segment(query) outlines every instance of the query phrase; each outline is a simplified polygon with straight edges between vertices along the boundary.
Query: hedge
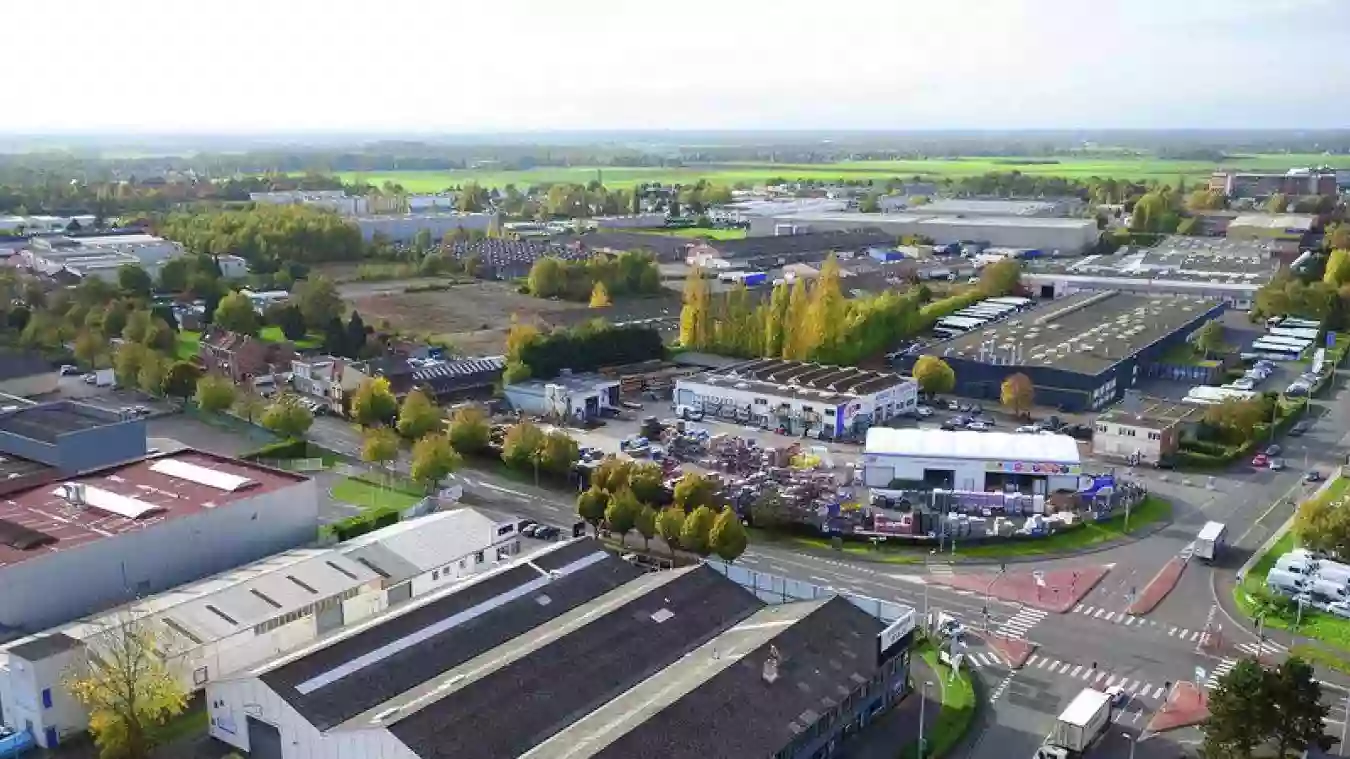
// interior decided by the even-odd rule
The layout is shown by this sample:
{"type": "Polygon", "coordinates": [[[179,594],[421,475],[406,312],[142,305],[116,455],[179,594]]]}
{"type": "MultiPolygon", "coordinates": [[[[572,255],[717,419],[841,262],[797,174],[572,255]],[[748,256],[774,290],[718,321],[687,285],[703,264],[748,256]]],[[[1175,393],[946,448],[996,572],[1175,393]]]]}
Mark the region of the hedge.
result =
{"type": "Polygon", "coordinates": [[[398,523],[401,513],[395,509],[383,507],[369,510],[361,514],[343,519],[328,526],[340,542],[398,523]]]}
{"type": "Polygon", "coordinates": [[[305,458],[309,457],[309,442],[299,438],[292,438],[279,441],[265,445],[248,453],[242,454],[241,458],[251,461],[268,460],[285,460],[305,458]]]}

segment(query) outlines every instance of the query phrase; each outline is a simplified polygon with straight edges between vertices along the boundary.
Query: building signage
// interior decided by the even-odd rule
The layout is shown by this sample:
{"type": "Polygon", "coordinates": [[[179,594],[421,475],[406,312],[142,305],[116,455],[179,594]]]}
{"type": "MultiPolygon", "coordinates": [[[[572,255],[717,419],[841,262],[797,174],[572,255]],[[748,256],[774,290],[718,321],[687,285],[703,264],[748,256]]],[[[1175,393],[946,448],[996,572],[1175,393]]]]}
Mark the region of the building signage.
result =
{"type": "Polygon", "coordinates": [[[878,652],[879,662],[888,660],[901,650],[907,649],[907,639],[916,627],[914,610],[907,609],[899,617],[878,635],[878,652]]]}
{"type": "Polygon", "coordinates": [[[986,471],[1019,474],[1046,475],[1082,475],[1082,466],[1051,463],[1011,461],[988,461],[986,465],[986,471]]]}

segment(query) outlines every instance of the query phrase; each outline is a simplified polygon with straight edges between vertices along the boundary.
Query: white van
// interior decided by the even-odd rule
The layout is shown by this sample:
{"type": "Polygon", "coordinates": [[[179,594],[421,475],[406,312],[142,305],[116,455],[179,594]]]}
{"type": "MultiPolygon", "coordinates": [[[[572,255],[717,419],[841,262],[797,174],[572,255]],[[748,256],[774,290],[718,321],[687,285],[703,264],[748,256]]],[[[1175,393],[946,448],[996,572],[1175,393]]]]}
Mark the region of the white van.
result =
{"type": "Polygon", "coordinates": [[[1308,590],[1314,594],[1322,596],[1331,601],[1345,601],[1350,590],[1344,581],[1326,579],[1317,577],[1312,580],[1308,590]]]}
{"type": "Polygon", "coordinates": [[[1312,575],[1315,571],[1318,565],[1316,561],[1305,556],[1286,554],[1277,559],[1274,567],[1279,570],[1306,576],[1312,575]]]}
{"type": "Polygon", "coordinates": [[[1303,591],[1306,580],[1304,575],[1277,568],[1269,570],[1266,579],[1267,587],[1276,592],[1290,595],[1298,593],[1303,591]]]}
{"type": "Polygon", "coordinates": [[[1350,566],[1337,562],[1324,560],[1317,563],[1315,573],[1318,578],[1343,584],[1350,584],[1350,566]]]}

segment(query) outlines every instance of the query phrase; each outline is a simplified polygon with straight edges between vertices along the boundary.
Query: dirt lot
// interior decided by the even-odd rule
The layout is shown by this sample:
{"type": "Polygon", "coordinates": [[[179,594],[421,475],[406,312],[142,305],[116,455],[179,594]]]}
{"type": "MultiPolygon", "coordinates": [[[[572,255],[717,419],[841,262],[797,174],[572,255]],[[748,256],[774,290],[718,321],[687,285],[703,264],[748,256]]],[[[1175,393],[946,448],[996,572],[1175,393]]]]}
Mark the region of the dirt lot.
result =
{"type": "Polygon", "coordinates": [[[396,330],[441,335],[451,340],[462,350],[470,354],[492,354],[504,351],[506,334],[512,316],[536,324],[542,329],[558,326],[570,326],[592,318],[604,318],[614,323],[651,318],[677,319],[680,300],[678,293],[668,292],[665,296],[618,302],[610,308],[590,309],[583,303],[539,299],[517,293],[511,285],[498,282],[478,282],[456,286],[446,291],[411,293],[378,293],[353,297],[348,300],[368,324],[377,324],[386,319],[396,330]]]}

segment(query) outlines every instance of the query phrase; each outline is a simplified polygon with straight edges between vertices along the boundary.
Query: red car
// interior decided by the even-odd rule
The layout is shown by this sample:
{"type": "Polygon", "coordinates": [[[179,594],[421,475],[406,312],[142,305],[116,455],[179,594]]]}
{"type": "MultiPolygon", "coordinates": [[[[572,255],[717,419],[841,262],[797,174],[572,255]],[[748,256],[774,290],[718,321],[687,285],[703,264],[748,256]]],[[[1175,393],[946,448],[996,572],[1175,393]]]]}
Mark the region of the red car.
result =
{"type": "Polygon", "coordinates": [[[1252,460],[1252,466],[1260,468],[1268,467],[1269,463],[1269,458],[1264,454],[1257,454],[1252,460]]]}

